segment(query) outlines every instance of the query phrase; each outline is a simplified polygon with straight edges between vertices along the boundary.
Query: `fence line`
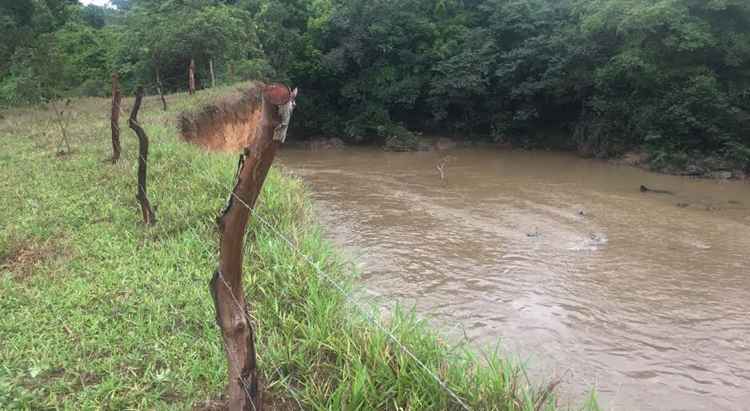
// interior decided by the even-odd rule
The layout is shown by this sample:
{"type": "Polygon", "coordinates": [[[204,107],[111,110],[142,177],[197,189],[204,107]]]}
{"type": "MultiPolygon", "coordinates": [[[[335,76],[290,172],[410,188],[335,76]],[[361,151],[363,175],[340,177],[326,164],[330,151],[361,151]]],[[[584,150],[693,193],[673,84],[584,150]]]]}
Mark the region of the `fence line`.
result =
{"type": "MultiPolygon", "coordinates": [[[[466,411],[472,410],[446,383],[410,350],[391,332],[380,323],[369,311],[365,309],[356,301],[328,274],[320,268],[318,264],[314,262],[312,258],[305,254],[302,250],[265,218],[234,193],[232,185],[229,197],[233,197],[274,234],[286,243],[292,251],[304,260],[317,274],[328,282],[370,323],[385,334],[400,350],[412,359],[458,404],[466,411]]],[[[218,187],[224,187],[221,182],[200,173],[204,180],[218,187]]],[[[289,386],[283,384],[298,404],[302,408],[300,401],[289,386]]],[[[258,323],[257,319],[252,319],[246,309],[241,310],[247,317],[248,321],[258,323]]],[[[249,400],[250,396],[245,380],[240,380],[249,400]]],[[[186,167],[190,168],[193,166],[186,160],[173,159],[183,162],[186,167]]],[[[219,272],[220,278],[227,288],[231,290],[219,272]]],[[[86,192],[97,191],[101,187],[95,187],[86,192]]],[[[236,297],[232,295],[235,304],[240,305],[236,297]]],[[[205,249],[210,252],[207,244],[203,243],[205,249]]],[[[277,373],[283,378],[280,370],[276,368],[277,373]]],[[[150,179],[155,180],[153,174],[150,179]]],[[[141,157],[139,152],[137,158],[141,157]]],[[[141,185],[136,182],[137,187],[141,185]]]]}
{"type": "MultiPolygon", "coordinates": [[[[85,200],[92,194],[96,192],[101,192],[101,194],[106,196],[103,187],[97,185],[84,191],[83,194],[77,195],[73,197],[73,201],[77,202],[85,200]]],[[[234,302],[240,309],[251,323],[259,323],[259,320],[250,316],[250,313],[246,310],[241,308],[239,302],[226,282],[220,272],[219,273],[222,281],[229,290],[234,302]]],[[[281,384],[288,390],[292,397],[297,403],[300,409],[304,409],[296,393],[286,384],[281,384]]],[[[240,381],[249,400],[251,397],[247,383],[243,378],[240,381]]],[[[206,242],[199,242],[208,254],[214,254],[206,242]]],[[[274,366],[275,372],[284,380],[284,376],[279,368],[274,366]]],[[[155,181],[159,181],[158,177],[151,175],[150,180],[155,181]]],[[[188,168],[190,165],[186,160],[182,160],[188,168]]],[[[209,311],[209,317],[214,315],[216,313],[209,311]]],[[[138,152],[136,159],[143,158],[138,152]]],[[[136,181],[136,186],[142,187],[139,182],[136,181]]],[[[91,151],[92,154],[99,153],[96,151],[91,151]]],[[[255,409],[255,404],[251,401],[250,402],[255,409]]],[[[249,229],[245,235],[245,236],[246,238],[249,233],[249,229]]],[[[111,165],[106,165],[103,167],[111,167],[111,165]]],[[[231,357],[231,352],[227,351],[231,357]]]]}
{"type": "MultiPolygon", "coordinates": [[[[358,311],[364,316],[366,320],[380,330],[406,354],[411,358],[458,404],[465,410],[472,410],[443,380],[424,363],[393,334],[379,322],[371,312],[363,308],[348,292],[327,273],[309,256],[302,251],[299,246],[280,231],[267,219],[233,192],[233,185],[229,187],[231,199],[232,196],[276,236],[285,242],[293,252],[303,259],[318,275],[328,282],[358,311]]],[[[199,173],[201,178],[217,187],[225,187],[220,181],[204,173],[199,173]]],[[[83,195],[75,196],[74,201],[84,200],[89,194],[100,190],[99,185],[85,191],[83,195]]],[[[302,410],[303,408],[301,403],[293,389],[281,380],[281,385],[287,389],[302,410]]],[[[247,310],[241,309],[250,322],[259,323],[259,319],[251,317],[247,310]]],[[[183,162],[188,169],[194,167],[186,160],[171,158],[171,161],[183,162]]],[[[207,242],[201,242],[203,247],[210,254],[214,254],[207,242]]],[[[250,396],[246,382],[241,378],[242,385],[248,397],[250,396]]],[[[218,276],[231,293],[231,289],[224,279],[220,271],[218,276]]],[[[282,379],[286,378],[278,367],[274,367],[277,373],[282,379]]],[[[99,134],[103,134],[108,125],[104,123],[99,134]]],[[[232,298],[239,307],[239,302],[232,292],[232,298]]],[[[152,172],[149,178],[158,181],[152,172]]],[[[137,187],[141,185],[136,182],[137,187]]]]}
{"type": "Polygon", "coordinates": [[[310,257],[305,254],[293,243],[266,220],[261,216],[251,209],[251,213],[279,237],[287,243],[291,249],[308,263],[317,273],[325,279],[339,291],[345,299],[364,315],[369,322],[374,325],[387,335],[400,349],[410,357],[448,393],[454,400],[466,410],[470,411],[471,409],[443,380],[428,367],[412,352],[392,333],[386,328],[368,311],[363,308],[337,283],[314,262],[310,257]]]}
{"type": "MultiPolygon", "coordinates": [[[[261,324],[260,320],[252,316],[248,310],[244,309],[228,284],[224,278],[222,273],[218,271],[220,279],[230,292],[233,302],[240,310],[246,318],[249,324],[261,324]]],[[[286,389],[298,405],[300,410],[305,410],[298,397],[298,396],[290,386],[282,381],[281,385],[286,389]]],[[[246,379],[240,378],[240,382],[247,398],[255,410],[255,405],[252,399],[246,379]]],[[[204,250],[210,255],[215,253],[206,242],[199,242],[204,250]]],[[[283,380],[285,377],[278,366],[273,366],[274,369],[279,377],[283,380]]],[[[245,235],[245,245],[250,232],[248,229],[245,235]]],[[[187,160],[177,160],[183,162],[185,166],[190,166],[187,160]]],[[[229,355],[233,357],[233,361],[237,361],[229,350],[225,350],[229,355]]],[[[215,312],[209,310],[209,317],[214,316],[215,312]]],[[[260,356],[256,349],[256,357],[260,356]]],[[[152,180],[159,180],[152,176],[152,180]]],[[[216,181],[217,185],[221,184],[217,181],[216,181]]],[[[135,185],[140,185],[137,181],[135,185]]],[[[94,190],[99,189],[97,186],[94,190]]],[[[138,157],[140,157],[140,153],[138,153],[138,157]]]]}
{"type": "MultiPolygon", "coordinates": [[[[370,312],[366,310],[356,301],[328,274],[321,269],[317,264],[286,236],[265,218],[258,213],[243,200],[233,192],[233,185],[230,189],[230,197],[233,197],[264,225],[270,229],[272,233],[276,235],[286,243],[294,253],[301,257],[304,261],[314,269],[317,274],[328,282],[359,312],[364,316],[367,321],[380,330],[407,355],[411,358],[454,400],[466,411],[471,411],[471,409],[446,383],[410,350],[392,333],[381,324],[370,312]]],[[[224,186],[221,182],[217,180],[211,179],[207,176],[202,175],[204,180],[217,186],[224,186]]],[[[185,164],[189,165],[185,159],[185,164]]],[[[236,299],[234,303],[238,303],[236,299]]]]}
{"type": "MultiPolygon", "coordinates": [[[[286,236],[248,204],[233,192],[234,184],[231,185],[229,198],[233,197],[274,234],[284,241],[294,253],[301,257],[304,261],[314,269],[317,274],[331,284],[358,312],[364,316],[367,321],[380,330],[407,355],[411,358],[452,398],[466,411],[471,411],[470,407],[434,372],[410,350],[392,333],[379,322],[370,312],[366,310],[356,301],[328,274],[321,269],[317,264],[286,236]]],[[[200,173],[204,180],[218,187],[224,187],[221,182],[200,173]]],[[[191,164],[186,160],[173,159],[184,163],[185,167],[192,168],[191,164]]],[[[242,309],[249,321],[258,322],[249,317],[247,310],[242,309]]],[[[241,381],[248,397],[250,399],[249,393],[245,385],[245,381],[241,381]]],[[[234,303],[239,305],[238,299],[231,293],[234,303]]],[[[228,289],[228,285],[219,272],[221,278],[228,289]]],[[[293,398],[299,403],[298,399],[293,394],[293,398]]]]}

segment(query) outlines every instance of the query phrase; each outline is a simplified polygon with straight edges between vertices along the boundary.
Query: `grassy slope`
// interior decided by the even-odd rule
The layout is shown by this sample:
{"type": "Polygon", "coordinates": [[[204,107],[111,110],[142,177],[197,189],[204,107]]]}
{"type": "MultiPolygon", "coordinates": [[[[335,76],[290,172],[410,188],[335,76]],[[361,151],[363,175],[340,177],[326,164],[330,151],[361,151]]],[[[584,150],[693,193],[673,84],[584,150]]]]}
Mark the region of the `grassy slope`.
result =
{"type": "MultiPolygon", "coordinates": [[[[217,239],[213,221],[226,199],[236,164],[235,155],[205,153],[178,140],[174,125],[175,114],[227,91],[219,90],[190,99],[183,95],[170,96],[170,112],[161,113],[157,99],[147,98],[141,120],[152,141],[149,170],[149,197],[157,208],[157,227],[143,228],[135,199],[136,139],[122,120],[123,160],[116,165],[101,162],[110,154],[107,100],[87,99],[74,102],[70,129],[74,154],[59,158],[54,155],[59,134],[50,121],[52,112],[28,109],[9,112],[0,123],[0,378],[0,409],[188,409],[221,393],[225,376],[225,360],[207,284],[217,262],[217,239]]],[[[339,293],[263,224],[253,222],[246,257],[246,287],[258,330],[260,363],[269,390],[279,408],[332,409],[459,409],[446,393],[380,331],[362,320],[339,293]]],[[[435,335],[408,315],[396,314],[386,326],[475,409],[532,409],[539,393],[523,384],[520,370],[499,359],[491,359],[488,366],[477,367],[478,361],[461,349],[448,349],[435,335]]],[[[269,175],[258,209],[342,284],[350,284],[352,276],[322,237],[311,217],[302,184],[276,169],[269,175]]],[[[542,409],[555,409],[550,398],[542,409]]]]}

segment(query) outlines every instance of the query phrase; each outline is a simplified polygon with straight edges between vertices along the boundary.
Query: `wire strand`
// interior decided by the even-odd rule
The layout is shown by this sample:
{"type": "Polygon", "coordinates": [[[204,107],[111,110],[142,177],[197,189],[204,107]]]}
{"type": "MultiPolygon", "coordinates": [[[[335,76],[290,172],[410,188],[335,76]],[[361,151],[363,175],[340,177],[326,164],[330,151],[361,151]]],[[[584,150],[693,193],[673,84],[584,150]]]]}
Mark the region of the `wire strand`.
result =
{"type": "MultiPolygon", "coordinates": [[[[232,190],[231,195],[255,217],[288,245],[292,251],[298,255],[309,265],[314,269],[317,274],[328,282],[352,305],[373,325],[380,330],[406,354],[416,362],[431,378],[435,380],[442,389],[465,410],[471,411],[470,407],[435,373],[410,350],[402,343],[398,339],[394,334],[387,329],[369,312],[363,308],[328,274],[321,269],[312,259],[299,249],[291,240],[278,230],[271,223],[258,213],[235,193],[232,190]]],[[[215,181],[216,184],[221,185],[220,181],[215,181]]],[[[207,177],[203,178],[208,181],[207,177]]]]}
{"type": "MultiPolygon", "coordinates": [[[[230,190],[230,198],[234,198],[265,226],[269,228],[272,232],[286,243],[293,252],[299,256],[309,265],[314,269],[317,274],[328,282],[358,311],[365,317],[365,319],[382,332],[408,356],[418,364],[452,399],[466,411],[471,411],[471,409],[446,383],[410,350],[391,332],[380,323],[371,313],[366,310],[347,293],[341,285],[335,281],[332,277],[320,268],[317,264],[286,236],[278,230],[278,229],[243,200],[234,192],[234,181],[230,190]]],[[[206,175],[200,174],[204,180],[219,187],[225,187],[219,180],[211,179],[206,175]]],[[[187,160],[178,160],[183,162],[188,168],[192,167],[187,160]]],[[[232,292],[232,297],[235,303],[240,305],[237,299],[232,292]]],[[[248,312],[240,307],[241,311],[249,316],[248,312]]],[[[227,287],[228,287],[222,276],[219,276],[227,287]]],[[[253,319],[248,318],[249,321],[253,319]]]]}

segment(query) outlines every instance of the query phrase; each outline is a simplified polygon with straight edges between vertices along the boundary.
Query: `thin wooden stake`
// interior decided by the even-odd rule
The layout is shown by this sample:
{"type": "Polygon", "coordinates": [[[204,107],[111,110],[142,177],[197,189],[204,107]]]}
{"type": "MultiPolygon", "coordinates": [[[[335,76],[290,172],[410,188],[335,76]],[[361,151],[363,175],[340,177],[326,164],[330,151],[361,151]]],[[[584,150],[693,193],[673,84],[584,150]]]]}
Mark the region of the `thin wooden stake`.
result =
{"type": "Polygon", "coordinates": [[[121,95],[119,87],[118,74],[113,72],[112,77],[112,95],[111,118],[111,136],[113,152],[111,161],[114,165],[119,160],[121,153],[120,133],[119,120],[121,101],[121,95]]]}

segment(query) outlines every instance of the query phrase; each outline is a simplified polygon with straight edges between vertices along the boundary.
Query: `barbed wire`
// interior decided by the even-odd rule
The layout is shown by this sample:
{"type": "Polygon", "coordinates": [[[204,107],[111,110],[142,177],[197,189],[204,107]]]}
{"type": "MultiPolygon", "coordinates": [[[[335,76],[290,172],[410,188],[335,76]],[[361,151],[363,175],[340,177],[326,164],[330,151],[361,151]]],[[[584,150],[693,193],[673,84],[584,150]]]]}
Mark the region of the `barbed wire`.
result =
{"type": "MultiPolygon", "coordinates": [[[[317,264],[286,236],[235,193],[234,193],[234,183],[230,189],[230,198],[234,198],[275,235],[288,245],[293,252],[299,256],[314,269],[317,274],[332,285],[345,299],[351,305],[364,316],[366,320],[380,330],[409,357],[413,360],[452,398],[466,411],[471,411],[470,407],[436,374],[410,350],[391,332],[386,328],[369,312],[363,308],[332,277],[320,268],[317,264]]],[[[224,284],[230,291],[231,296],[240,311],[244,313],[249,321],[258,323],[257,319],[251,318],[246,310],[241,308],[241,305],[219,270],[220,278],[224,284]]],[[[219,180],[210,179],[206,174],[199,175],[206,181],[218,187],[225,187],[219,180]]],[[[186,160],[174,160],[182,162],[186,167],[192,167],[186,160]]],[[[245,237],[250,233],[246,230],[245,237]]],[[[299,404],[299,400],[293,397],[299,404]]],[[[248,244],[246,240],[244,246],[248,244]]]]}
{"type": "MultiPolygon", "coordinates": [[[[430,376],[437,382],[440,387],[466,411],[471,411],[470,407],[438,376],[428,367],[392,333],[383,326],[374,316],[359,305],[330,275],[326,273],[308,256],[303,252],[286,236],[278,230],[265,218],[258,213],[234,192],[234,183],[232,185],[229,197],[235,199],[274,234],[283,240],[293,252],[297,254],[308,264],[313,268],[318,275],[327,281],[352,305],[372,324],[379,329],[407,355],[411,358],[430,376]]],[[[246,317],[250,323],[259,324],[258,319],[251,317],[248,310],[243,309],[239,301],[219,270],[219,278],[228,289],[235,305],[246,317]]],[[[218,187],[225,187],[222,183],[201,173],[202,179],[218,187]]],[[[283,385],[290,393],[301,409],[304,409],[296,395],[288,385],[283,385]]],[[[251,398],[246,386],[246,381],[240,378],[249,400],[251,398]]],[[[174,159],[181,162],[188,167],[192,166],[187,161],[174,159]]],[[[210,252],[206,243],[202,242],[204,249],[210,252]]],[[[249,236],[250,232],[248,229],[245,234],[245,239],[249,236]]],[[[283,374],[275,367],[278,374],[283,378],[283,374]]],[[[249,245],[246,240],[244,246],[249,245]]]]}
{"type": "MultiPolygon", "coordinates": [[[[229,285],[224,278],[221,271],[217,271],[219,278],[229,291],[234,304],[247,320],[249,324],[255,324],[260,325],[261,321],[250,314],[248,310],[244,309],[237,298],[229,285]]],[[[301,410],[304,409],[298,396],[288,384],[283,383],[285,377],[280,368],[272,364],[275,371],[280,378],[281,386],[284,387],[295,401],[301,410]]],[[[239,381],[246,396],[255,411],[256,408],[251,391],[246,380],[240,376],[239,381]]],[[[199,241],[204,251],[209,255],[217,253],[210,248],[207,242],[199,241]]],[[[237,363],[238,361],[231,351],[225,349],[225,351],[234,363],[237,363]]],[[[186,160],[176,160],[183,162],[184,166],[191,166],[186,160]]],[[[250,233],[248,229],[244,236],[245,241],[250,233]]],[[[139,152],[135,160],[143,159],[139,152]]],[[[151,176],[151,180],[159,181],[155,176],[151,176]]],[[[213,316],[217,313],[209,311],[209,316],[213,316]]],[[[142,186],[137,181],[135,186],[142,186]]],[[[256,350],[256,358],[260,356],[256,350]]],[[[246,240],[245,246],[248,244],[246,240]]]]}
{"type": "MultiPolygon", "coordinates": [[[[327,273],[309,256],[302,251],[299,247],[280,231],[268,220],[251,207],[234,192],[233,184],[230,193],[230,197],[236,199],[240,205],[248,209],[253,216],[286,244],[292,252],[296,254],[315,271],[317,275],[332,285],[335,290],[343,296],[346,301],[350,304],[370,323],[386,335],[400,350],[414,361],[429,376],[462,408],[467,411],[472,409],[449,386],[390,331],[370,312],[362,307],[348,292],[327,273]]],[[[257,319],[251,318],[247,310],[243,309],[239,301],[233,293],[219,271],[219,277],[225,286],[229,289],[234,303],[251,323],[258,323],[257,319]]],[[[204,180],[218,187],[226,187],[221,182],[206,175],[199,174],[204,180]]],[[[246,381],[240,377],[240,382],[251,404],[255,407],[246,381]]],[[[302,410],[302,405],[296,395],[288,385],[281,383],[288,390],[302,410]]],[[[186,160],[171,159],[182,162],[188,169],[193,166],[186,160]]],[[[101,187],[94,187],[86,193],[97,191],[101,187]]],[[[283,381],[284,377],[277,367],[275,369],[283,381]]],[[[206,250],[211,252],[205,242],[201,242],[206,250]]],[[[152,174],[151,179],[158,180],[152,174]]],[[[102,129],[107,128],[105,123],[102,129]]],[[[249,234],[249,229],[245,235],[249,234]]],[[[139,153],[137,158],[141,157],[139,153]]],[[[231,356],[229,351],[225,350],[231,356]]]]}
{"type": "MultiPolygon", "coordinates": [[[[350,304],[365,317],[365,319],[382,332],[404,353],[417,363],[448,395],[466,411],[471,411],[471,408],[435,373],[410,350],[391,332],[380,323],[370,312],[366,310],[345,291],[343,287],[324,271],[317,264],[286,236],[282,233],[271,223],[243,200],[234,192],[232,185],[230,196],[236,200],[274,234],[286,243],[292,251],[300,257],[310,266],[314,269],[317,274],[332,285],[345,299],[350,304]]],[[[202,175],[204,180],[219,186],[224,186],[217,180],[209,180],[208,176],[202,175]]]]}
{"type": "MultiPolygon", "coordinates": [[[[97,185],[93,186],[82,193],[73,196],[70,200],[75,203],[81,202],[91,198],[91,195],[97,192],[105,196],[104,187],[97,185]]],[[[297,403],[300,409],[304,409],[296,393],[286,384],[282,382],[285,378],[279,367],[273,366],[275,370],[281,379],[281,385],[287,389],[292,397],[297,403]]],[[[241,308],[239,302],[228,286],[222,275],[221,280],[228,288],[235,303],[245,315],[250,323],[260,323],[257,319],[251,317],[248,311],[241,308]]],[[[245,379],[240,377],[239,379],[243,389],[254,410],[255,406],[249,388],[245,379]]],[[[199,242],[209,254],[213,254],[206,242],[199,242]]],[[[104,133],[103,129],[109,126],[109,122],[103,126],[96,130],[100,134],[104,133]]],[[[231,351],[225,350],[236,364],[237,360],[231,351]]],[[[158,182],[159,178],[152,174],[149,180],[158,182]]],[[[138,153],[135,160],[141,159],[146,160],[138,153]]],[[[143,188],[138,181],[135,186],[143,188]]],[[[98,153],[98,149],[89,153],[91,154],[98,153]]],[[[213,316],[214,313],[208,311],[209,316],[213,316]]]]}

